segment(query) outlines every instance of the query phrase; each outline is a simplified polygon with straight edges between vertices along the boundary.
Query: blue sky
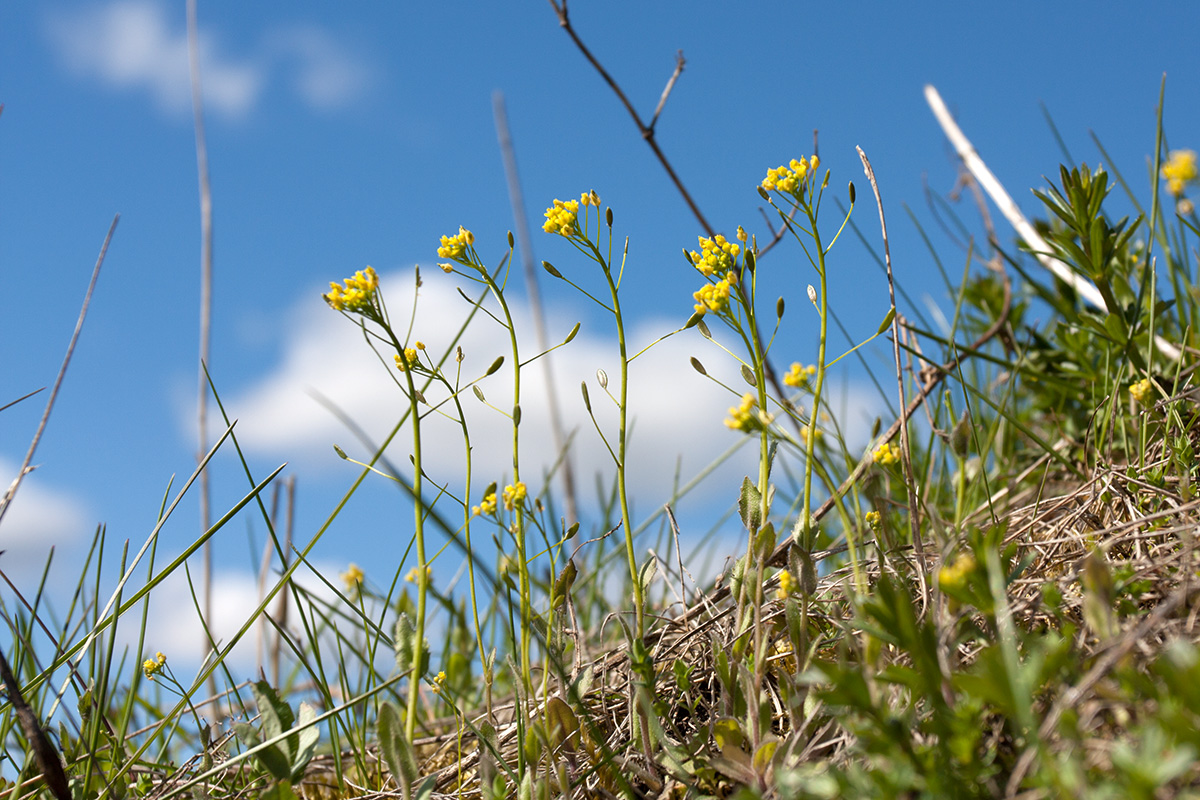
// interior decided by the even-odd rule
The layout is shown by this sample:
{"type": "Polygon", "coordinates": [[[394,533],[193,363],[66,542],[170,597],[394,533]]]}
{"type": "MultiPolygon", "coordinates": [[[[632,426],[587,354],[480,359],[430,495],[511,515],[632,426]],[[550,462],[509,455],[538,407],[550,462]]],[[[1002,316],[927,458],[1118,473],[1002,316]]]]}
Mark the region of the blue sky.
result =
{"type": "MultiPolygon", "coordinates": [[[[425,266],[419,337],[435,345],[465,308],[434,264],[437,238],[466,224],[487,259],[498,259],[513,223],[492,114],[492,92],[504,91],[531,220],[550,202],[594,188],[615,211],[618,233],[631,237],[624,300],[643,344],[687,319],[695,280],[680,255],[700,231],[616,100],[559,28],[548,3],[366,4],[200,2],[200,20],[216,233],[213,374],[259,476],[287,460],[299,484],[297,540],[307,541],[357,474],[332,454],[335,441],[354,453],[353,439],[306,391],[327,393],[374,433],[387,429],[400,402],[347,324],[318,298],[328,284],[370,264],[382,273],[394,315],[408,306],[412,265],[425,266]]],[[[1160,77],[1167,73],[1166,125],[1171,146],[1196,146],[1200,76],[1193,37],[1200,14],[1191,2],[1153,4],[1153,13],[1091,3],[733,3],[693,1],[574,3],[571,12],[579,33],[648,117],[681,49],[688,63],[658,126],[659,141],[714,226],[763,232],[756,185],[768,168],[809,152],[815,128],[837,199],[850,179],[868,196],[854,146],[865,148],[881,181],[897,275],[924,310],[948,307],[944,288],[903,206],[911,206],[955,274],[964,262],[924,207],[924,185],[944,195],[954,187],[955,161],[921,94],[926,82],[936,85],[983,157],[1029,215],[1039,210],[1030,193],[1063,159],[1038,103],[1048,107],[1075,160],[1100,161],[1088,131],[1095,131],[1126,175],[1144,190],[1160,77]]],[[[0,530],[1,565],[12,575],[27,573],[54,543],[69,564],[100,523],[114,540],[145,539],[170,476],[186,477],[194,465],[199,239],[194,141],[188,93],[183,2],[7,2],[0,18],[0,264],[6,289],[0,297],[1,404],[53,381],[103,236],[114,213],[122,215],[80,344],[30,477],[0,530]]],[[[731,398],[711,389],[686,364],[691,354],[718,370],[720,353],[694,335],[657,350],[640,375],[639,511],[655,508],[685,447],[685,474],[736,440],[719,422],[731,398]]],[[[390,575],[412,519],[393,489],[371,481],[314,554],[330,570],[355,560],[390,575]]],[[[577,383],[612,361],[609,323],[563,285],[542,284],[556,336],[582,320],[581,337],[557,363],[571,419],[581,424],[577,383]]],[[[887,307],[886,288],[866,250],[849,238],[832,255],[831,303],[859,339],[872,333],[887,307]]],[[[777,361],[813,361],[815,320],[803,296],[812,275],[794,246],[771,255],[769,289],[790,299],[777,361]]],[[[263,526],[247,516],[222,531],[215,550],[226,596],[243,603],[263,526]]],[[[7,484],[20,461],[45,402],[41,396],[2,412],[0,461],[7,484]]],[[[479,416],[477,481],[503,480],[506,461],[500,419],[479,416]]],[[[245,490],[233,455],[221,454],[214,467],[214,509],[220,514],[245,490]]],[[[163,535],[169,551],[197,535],[196,501],[189,497],[163,535]]],[[[564,243],[537,234],[535,254],[567,270],[585,267],[564,243]]],[[[468,364],[480,371],[498,352],[494,328],[468,338],[468,364]]],[[[852,414],[879,407],[852,366],[843,377],[852,414]]],[[[708,496],[730,500],[746,464],[734,462],[708,496]]],[[[873,238],[878,231],[875,205],[860,201],[855,220],[873,238]]],[[[580,433],[584,474],[600,453],[586,427],[580,433]]],[[[713,508],[698,503],[687,518],[696,530],[713,508]]],[[[451,474],[457,462],[447,453],[436,465],[451,474]]],[[[833,230],[837,208],[830,202],[824,220],[833,230]]],[[[55,574],[75,580],[66,562],[55,574]]],[[[531,462],[549,453],[532,445],[531,462]]]]}

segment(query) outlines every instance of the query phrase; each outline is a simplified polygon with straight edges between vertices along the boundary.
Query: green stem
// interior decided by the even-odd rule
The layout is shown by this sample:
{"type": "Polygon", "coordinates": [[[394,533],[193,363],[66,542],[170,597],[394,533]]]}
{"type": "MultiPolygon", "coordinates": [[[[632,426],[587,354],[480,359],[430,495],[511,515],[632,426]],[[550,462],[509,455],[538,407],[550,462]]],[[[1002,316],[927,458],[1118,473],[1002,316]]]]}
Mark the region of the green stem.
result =
{"type": "Polygon", "coordinates": [[[626,474],[628,366],[627,345],[617,285],[613,278],[609,261],[592,245],[594,256],[600,264],[610,290],[618,340],[620,364],[620,382],[618,404],[619,424],[617,446],[617,471],[618,495],[625,534],[626,552],[633,590],[637,639],[641,639],[645,633],[644,601],[643,588],[640,583],[628,500],[626,474]]]}

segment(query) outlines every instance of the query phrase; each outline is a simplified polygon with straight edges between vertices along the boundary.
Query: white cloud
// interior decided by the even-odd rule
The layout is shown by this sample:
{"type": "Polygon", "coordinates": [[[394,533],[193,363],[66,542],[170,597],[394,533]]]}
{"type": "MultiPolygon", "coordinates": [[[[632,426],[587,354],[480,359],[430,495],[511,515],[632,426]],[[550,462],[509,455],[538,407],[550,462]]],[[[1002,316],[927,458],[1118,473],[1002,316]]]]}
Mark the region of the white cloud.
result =
{"type": "MultiPolygon", "coordinates": [[[[64,67],[77,76],[96,79],[111,88],[144,91],[168,114],[183,116],[190,110],[190,85],[186,27],[182,12],[170,18],[164,5],[153,0],[120,0],[67,13],[62,11],[49,18],[46,32],[64,67]]],[[[330,35],[315,27],[294,27],[267,33],[252,52],[236,56],[219,47],[213,27],[203,19],[199,40],[202,82],[206,108],[226,117],[240,117],[250,112],[268,92],[274,72],[281,71],[292,84],[297,97],[310,108],[324,110],[344,105],[362,95],[370,75],[365,65],[330,35]]]]}
{"type": "MultiPolygon", "coordinates": [[[[94,525],[84,503],[71,493],[46,485],[36,470],[27,474],[0,525],[0,549],[4,550],[2,568],[10,574],[18,574],[26,570],[39,570],[44,564],[51,546],[61,548],[84,539],[94,531],[94,525]]],[[[19,463],[0,456],[0,491],[5,491],[17,474],[19,463]]]]}
{"type": "Polygon", "coordinates": [[[268,37],[266,47],[269,52],[278,54],[291,73],[290,80],[296,93],[311,107],[317,110],[335,110],[354,102],[367,89],[371,75],[363,63],[325,31],[313,26],[294,26],[277,32],[268,37]]]}
{"type": "MultiPolygon", "coordinates": [[[[298,471],[344,469],[331,447],[336,442],[353,456],[364,460],[371,456],[313,395],[325,396],[378,442],[389,433],[405,409],[405,399],[392,381],[395,370],[375,357],[354,325],[326,307],[313,290],[284,324],[288,345],[280,365],[229,402],[244,447],[275,459],[287,459],[298,471]]],[[[633,429],[628,478],[645,512],[669,497],[680,459],[679,478],[685,482],[745,436],[726,430],[721,421],[737,398],[699,374],[689,365],[689,356],[699,355],[708,371],[739,392],[744,385],[731,359],[691,330],[659,343],[631,364],[629,404],[633,429]]],[[[592,499],[596,473],[611,481],[614,465],[583,405],[579,383],[587,381],[593,410],[610,442],[616,430],[616,408],[597,384],[596,369],[605,369],[614,393],[620,383],[612,322],[586,324],[574,341],[554,353],[555,382],[567,430],[575,430],[574,462],[584,501],[592,499]]],[[[466,391],[460,396],[469,422],[475,487],[503,478],[512,472],[511,428],[507,418],[466,391]]],[[[506,356],[505,367],[479,384],[489,402],[507,411],[512,402],[511,357],[506,333],[493,321],[480,313],[462,338],[464,382],[481,375],[497,356],[506,356]]],[[[542,469],[555,461],[543,371],[537,362],[522,369],[522,477],[539,485],[542,469]]],[[[424,277],[413,331],[436,357],[445,350],[470,309],[455,290],[455,281],[436,272],[424,277]]],[[[458,425],[434,414],[423,423],[424,467],[431,477],[452,482],[464,472],[464,446],[458,425]]],[[[741,475],[754,468],[756,454],[751,447],[740,452],[714,476],[713,488],[732,503],[741,475]]],[[[411,270],[381,275],[393,319],[406,326],[411,270]]],[[[629,335],[632,353],[673,328],[671,321],[655,319],[642,322],[629,335]]],[[[524,303],[511,303],[525,360],[532,356],[533,329],[524,303]]],[[[388,450],[393,462],[407,468],[412,436],[405,431],[388,450]]],[[[558,309],[550,323],[551,337],[561,339],[575,322],[568,309],[558,309]]],[[[850,423],[857,423],[870,403],[852,391],[846,408],[850,423]]],[[[446,396],[433,388],[426,395],[434,404],[446,396]]]]}
{"type": "MultiPolygon", "coordinates": [[[[51,40],[67,68],[78,75],[94,77],[114,88],[143,90],[149,93],[161,109],[170,113],[186,113],[190,107],[190,86],[186,29],[182,17],[172,25],[161,5],[147,0],[123,0],[105,5],[86,8],[73,15],[61,13],[50,20],[49,31],[51,40]]],[[[262,89],[264,75],[261,67],[249,61],[232,59],[218,50],[211,36],[202,32],[200,36],[201,63],[206,107],[229,116],[238,116],[247,112],[258,99],[262,89]]]]}

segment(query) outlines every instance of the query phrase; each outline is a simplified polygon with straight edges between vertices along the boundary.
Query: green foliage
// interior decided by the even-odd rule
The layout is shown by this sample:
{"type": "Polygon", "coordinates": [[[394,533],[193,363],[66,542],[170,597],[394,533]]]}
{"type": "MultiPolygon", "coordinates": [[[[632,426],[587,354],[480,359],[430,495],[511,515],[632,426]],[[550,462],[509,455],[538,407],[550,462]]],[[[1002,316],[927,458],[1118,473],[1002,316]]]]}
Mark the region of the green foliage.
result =
{"type": "Polygon", "coordinates": [[[316,711],[306,702],[299,703],[298,715],[294,715],[290,707],[266,681],[260,680],[251,685],[257,702],[261,725],[257,728],[247,722],[236,722],[234,727],[239,738],[245,746],[254,749],[254,756],[262,768],[278,782],[276,788],[280,800],[290,796],[290,787],[301,780],[319,742],[319,732],[315,726],[316,711]]]}

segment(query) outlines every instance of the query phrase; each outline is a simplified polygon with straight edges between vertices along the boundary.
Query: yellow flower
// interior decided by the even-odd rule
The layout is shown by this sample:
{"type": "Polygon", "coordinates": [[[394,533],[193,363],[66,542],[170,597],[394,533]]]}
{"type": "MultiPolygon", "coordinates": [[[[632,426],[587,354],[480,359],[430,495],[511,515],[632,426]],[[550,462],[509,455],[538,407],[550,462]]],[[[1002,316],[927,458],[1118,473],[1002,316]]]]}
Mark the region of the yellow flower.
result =
{"type": "Polygon", "coordinates": [[[357,271],[353,277],[344,280],[344,287],[332,282],[330,292],[322,296],[327,303],[336,310],[354,313],[363,313],[373,310],[378,287],[378,277],[373,268],[368,266],[365,270],[357,271]]]}
{"type": "Polygon", "coordinates": [[[782,570],[779,574],[779,585],[776,593],[777,599],[784,600],[795,590],[795,582],[790,572],[786,570],[782,570]]]}
{"type": "Polygon", "coordinates": [[[729,271],[725,278],[715,283],[706,283],[692,295],[697,302],[694,306],[696,312],[703,314],[709,311],[720,312],[728,306],[731,286],[737,284],[737,276],[735,272],[729,271]]]}
{"type": "Polygon", "coordinates": [[[1128,391],[1135,401],[1144,405],[1149,398],[1151,398],[1153,390],[1150,379],[1147,378],[1134,383],[1130,386],[1128,391]]]}
{"type": "Polygon", "coordinates": [[[356,593],[363,582],[364,574],[361,568],[353,562],[348,565],[346,572],[341,573],[340,577],[348,593],[356,593]]]}
{"type": "Polygon", "coordinates": [[[798,362],[793,362],[789,371],[784,377],[784,384],[790,386],[800,388],[806,386],[810,378],[815,374],[817,369],[815,365],[803,366],[798,362]]]}
{"type": "Polygon", "coordinates": [[[450,263],[439,263],[438,265],[444,272],[448,274],[453,272],[453,265],[450,263]]]}
{"type": "MultiPolygon", "coordinates": [[[[461,261],[465,260],[467,247],[473,244],[474,238],[473,233],[460,226],[458,235],[451,237],[443,235],[440,239],[440,246],[437,252],[438,257],[461,261]]],[[[443,270],[448,272],[446,265],[442,265],[443,270]]]]}
{"type": "Polygon", "coordinates": [[[938,584],[944,590],[961,590],[965,588],[969,577],[976,567],[976,561],[971,553],[960,553],[952,563],[943,565],[939,570],[938,577],[938,584]]]}
{"type": "Polygon", "coordinates": [[[398,369],[403,372],[411,368],[417,367],[419,365],[417,348],[405,348],[403,355],[403,359],[399,353],[394,356],[395,363],[398,369]]]}
{"type": "Polygon", "coordinates": [[[864,518],[867,525],[871,530],[879,530],[881,523],[881,513],[873,510],[866,513],[864,518]]]}
{"type": "Polygon", "coordinates": [[[523,482],[519,482],[514,485],[506,486],[503,492],[503,499],[504,507],[508,510],[512,510],[516,507],[522,504],[526,497],[526,487],[523,482]]]}
{"type": "MultiPolygon", "coordinates": [[[[405,576],[405,581],[411,583],[416,583],[420,574],[420,568],[413,566],[405,576]]],[[[431,568],[428,564],[425,569],[426,582],[428,583],[431,578],[431,568]]]]}
{"type": "Polygon", "coordinates": [[[1167,188],[1169,193],[1177,197],[1183,193],[1185,184],[1195,181],[1198,175],[1197,162],[1197,153],[1192,150],[1175,150],[1170,152],[1168,160],[1162,167],[1161,172],[1162,176],[1167,182],[1167,188]]]}
{"type": "Polygon", "coordinates": [[[567,237],[577,234],[576,226],[579,202],[574,200],[565,202],[555,199],[552,207],[548,208],[545,213],[546,221],[543,226],[543,230],[548,233],[555,233],[567,237]]]}
{"type": "Polygon", "coordinates": [[[439,672],[431,684],[431,688],[434,694],[440,694],[444,683],[446,679],[446,675],[444,671],[439,671],[439,672]]]}
{"type": "Polygon", "coordinates": [[[737,236],[738,240],[744,243],[747,242],[748,235],[744,229],[739,225],[737,229],[737,236]]]}
{"type": "Polygon", "coordinates": [[[752,393],[745,393],[742,398],[739,405],[728,409],[729,416],[724,420],[724,424],[731,429],[752,432],[758,429],[764,424],[757,410],[758,404],[757,398],[752,393]]]}
{"type": "MultiPolygon", "coordinates": [[[[698,236],[701,252],[692,251],[689,256],[696,269],[706,276],[711,276],[718,273],[731,271],[735,266],[741,247],[737,244],[729,242],[720,234],[711,239],[698,236]]],[[[739,238],[745,233],[739,227],[739,238]]]]}
{"type": "Polygon", "coordinates": [[[142,664],[143,673],[147,679],[153,680],[156,675],[161,674],[165,667],[166,661],[166,656],[161,652],[157,652],[154,659],[148,659],[142,664]]]}
{"type": "Polygon", "coordinates": [[[900,448],[894,444],[888,443],[883,443],[873,451],[873,457],[875,462],[883,466],[887,466],[897,463],[900,459],[900,448]]]}
{"type": "Polygon", "coordinates": [[[776,191],[793,196],[799,199],[806,186],[809,174],[815,171],[819,162],[815,154],[810,161],[804,158],[798,160],[792,159],[787,166],[782,166],[768,170],[766,178],[761,183],[762,188],[768,191],[776,191]]]}
{"type": "Polygon", "coordinates": [[[472,516],[487,515],[491,515],[495,513],[497,505],[497,500],[495,492],[493,491],[485,495],[480,505],[472,507],[472,516]]]}
{"type": "Polygon", "coordinates": [[[601,203],[599,195],[594,190],[589,193],[582,194],[580,200],[580,205],[587,206],[599,207],[601,203]]]}
{"type": "Polygon", "coordinates": [[[770,658],[770,665],[781,669],[790,674],[794,674],[797,668],[795,660],[794,653],[791,643],[785,638],[781,637],[774,641],[771,648],[773,657],[770,658]]]}

